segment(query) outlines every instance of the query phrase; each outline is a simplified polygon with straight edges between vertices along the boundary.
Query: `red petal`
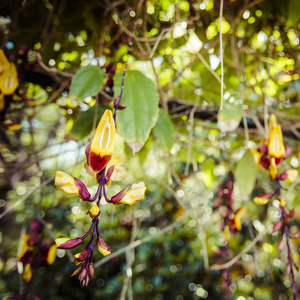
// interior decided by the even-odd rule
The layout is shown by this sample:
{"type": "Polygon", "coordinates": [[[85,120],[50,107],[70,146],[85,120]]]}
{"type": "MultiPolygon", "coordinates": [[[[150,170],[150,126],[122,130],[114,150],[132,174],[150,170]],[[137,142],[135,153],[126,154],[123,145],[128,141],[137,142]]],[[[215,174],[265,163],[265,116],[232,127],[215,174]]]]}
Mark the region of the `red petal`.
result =
{"type": "Polygon", "coordinates": [[[120,201],[122,200],[126,193],[129,186],[128,186],[122,190],[111,198],[112,203],[115,204],[120,201]]]}

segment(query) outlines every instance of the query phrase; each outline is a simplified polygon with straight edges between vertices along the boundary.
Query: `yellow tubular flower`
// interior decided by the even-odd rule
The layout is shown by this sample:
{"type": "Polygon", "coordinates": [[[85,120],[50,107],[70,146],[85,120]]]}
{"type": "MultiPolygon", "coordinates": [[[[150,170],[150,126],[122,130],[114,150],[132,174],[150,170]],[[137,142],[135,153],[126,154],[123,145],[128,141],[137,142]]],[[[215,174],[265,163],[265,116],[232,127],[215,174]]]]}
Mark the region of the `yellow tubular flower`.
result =
{"type": "Polygon", "coordinates": [[[255,197],[253,200],[255,204],[259,205],[263,205],[267,204],[270,199],[261,197],[255,197]]]}
{"type": "Polygon", "coordinates": [[[29,251],[33,251],[33,247],[29,245],[28,244],[29,239],[29,235],[24,235],[22,239],[23,239],[23,243],[21,251],[18,255],[17,259],[20,261],[21,261],[25,254],[29,251]]]}
{"type": "Polygon", "coordinates": [[[29,263],[25,265],[23,273],[23,280],[28,283],[29,282],[30,282],[32,278],[32,273],[31,266],[29,263]]]}
{"type": "Polygon", "coordinates": [[[278,173],[278,169],[276,164],[275,159],[273,156],[270,161],[269,171],[270,175],[271,178],[274,179],[277,177],[278,173]]]}
{"type": "Polygon", "coordinates": [[[280,125],[275,126],[277,127],[272,128],[269,135],[268,152],[269,156],[275,157],[276,158],[280,158],[284,156],[285,152],[285,148],[283,142],[283,138],[282,131],[280,125]]]}
{"type": "Polygon", "coordinates": [[[274,114],[271,114],[270,116],[268,128],[269,128],[269,132],[271,132],[271,130],[277,126],[277,122],[276,117],[274,114]]]}
{"type": "Polygon", "coordinates": [[[78,186],[76,186],[75,182],[75,178],[74,178],[66,173],[61,171],[57,171],[55,175],[55,186],[56,186],[63,192],[67,195],[75,195],[80,196],[79,194],[79,190],[78,186]]]}
{"type": "Polygon", "coordinates": [[[129,191],[128,190],[122,200],[116,203],[119,204],[125,204],[132,205],[141,200],[144,199],[146,188],[147,187],[141,186],[143,187],[139,186],[129,191]]]}
{"type": "Polygon", "coordinates": [[[89,164],[94,172],[99,172],[105,168],[107,164],[111,159],[112,153],[115,147],[116,134],[115,129],[115,124],[111,110],[106,110],[101,119],[98,126],[94,137],[92,141],[89,156],[89,164]]]}
{"type": "Polygon", "coordinates": [[[3,74],[4,70],[8,67],[9,63],[9,62],[6,57],[2,49],[0,49],[0,75],[3,74]]]}
{"type": "Polygon", "coordinates": [[[298,171],[294,169],[291,169],[286,171],[287,175],[287,177],[288,178],[284,179],[290,183],[294,182],[298,177],[298,171]]]}
{"type": "Polygon", "coordinates": [[[100,211],[100,210],[96,202],[93,202],[93,204],[91,208],[88,213],[89,213],[90,217],[93,218],[99,215],[100,211]]]}
{"type": "Polygon", "coordinates": [[[257,148],[250,151],[252,152],[254,159],[255,163],[257,167],[260,167],[260,162],[261,158],[263,155],[260,151],[259,152],[257,148]]]}
{"type": "Polygon", "coordinates": [[[17,72],[16,67],[13,63],[9,63],[9,64],[4,70],[2,76],[1,74],[0,83],[0,88],[4,95],[9,95],[14,93],[19,84],[18,81],[18,76],[17,72]]]}
{"type": "Polygon", "coordinates": [[[106,256],[110,254],[112,252],[110,248],[105,242],[102,237],[101,237],[97,239],[97,244],[99,252],[103,255],[106,256]]]}
{"type": "Polygon", "coordinates": [[[227,224],[224,228],[224,238],[226,242],[229,242],[230,238],[230,234],[231,236],[230,232],[229,227],[227,224]]]}
{"type": "Polygon", "coordinates": [[[245,207],[241,207],[236,213],[234,217],[234,221],[236,229],[239,231],[242,229],[241,218],[246,212],[246,208],[245,207]]]}
{"type": "Polygon", "coordinates": [[[47,260],[46,258],[48,265],[49,265],[53,264],[55,260],[56,256],[56,251],[57,245],[55,244],[51,246],[50,247],[48,251],[47,258],[47,260]]]}
{"type": "Polygon", "coordinates": [[[286,202],[284,198],[281,198],[280,201],[280,206],[283,207],[286,205],[286,202]]]}

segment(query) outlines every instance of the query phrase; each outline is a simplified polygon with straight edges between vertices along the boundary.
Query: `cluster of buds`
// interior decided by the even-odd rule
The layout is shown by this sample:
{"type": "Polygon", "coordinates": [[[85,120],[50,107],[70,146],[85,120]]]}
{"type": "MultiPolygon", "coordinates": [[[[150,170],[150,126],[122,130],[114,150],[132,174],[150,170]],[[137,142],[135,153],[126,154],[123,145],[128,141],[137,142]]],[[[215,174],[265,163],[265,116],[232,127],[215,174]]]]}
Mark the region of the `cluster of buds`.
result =
{"type": "Polygon", "coordinates": [[[97,127],[96,132],[91,142],[86,148],[86,159],[85,168],[88,174],[96,178],[98,185],[97,193],[92,197],[88,190],[82,181],[63,172],[59,171],[56,172],[55,185],[67,195],[75,195],[80,197],[83,201],[87,201],[92,203],[90,210],[86,213],[92,218],[92,223],[89,229],[82,237],[78,237],[74,239],[64,238],[59,238],[55,241],[58,248],[63,249],[71,249],[81,245],[86,238],[91,234],[91,238],[82,251],[75,255],[74,263],[82,266],[76,270],[73,275],[79,274],[79,279],[82,286],[87,286],[90,277],[94,278],[94,269],[92,259],[94,251],[93,246],[95,242],[99,251],[105,256],[111,253],[111,250],[100,235],[99,229],[100,201],[103,196],[106,201],[115,205],[123,203],[131,205],[145,198],[144,197],[146,188],[143,183],[137,184],[132,189],[128,191],[128,186],[115,195],[109,198],[106,192],[106,186],[112,183],[110,181],[119,181],[125,178],[127,174],[126,170],[121,165],[124,161],[124,156],[120,155],[116,157],[113,154],[116,141],[116,135],[115,120],[110,110],[106,110],[103,115],[97,127]]]}
{"type": "MultiPolygon", "coordinates": [[[[213,252],[224,260],[230,260],[231,255],[228,244],[231,238],[231,234],[235,234],[242,229],[242,217],[246,212],[246,208],[242,207],[237,210],[233,210],[234,201],[232,195],[234,182],[233,177],[230,173],[227,179],[222,185],[218,187],[217,196],[214,201],[213,205],[215,210],[218,210],[222,218],[221,229],[224,234],[224,239],[226,242],[224,249],[217,249],[213,252]]],[[[230,287],[232,283],[231,275],[229,268],[225,269],[224,270],[222,275],[223,281],[221,288],[225,291],[225,299],[231,299],[231,292],[230,287]]]]}
{"type": "Polygon", "coordinates": [[[288,263],[292,281],[293,299],[297,299],[297,294],[296,281],[294,271],[294,267],[298,272],[299,268],[293,258],[290,243],[290,239],[300,238],[300,230],[294,235],[289,234],[289,222],[295,213],[294,209],[289,210],[287,206],[287,201],[282,195],[282,190],[284,190],[281,184],[282,180],[291,183],[298,179],[298,171],[294,169],[289,169],[278,172],[282,161],[286,159],[291,153],[290,148],[284,146],[281,126],[277,124],[276,117],[273,113],[270,117],[269,126],[269,136],[268,140],[264,139],[259,147],[252,151],[257,165],[260,168],[268,171],[271,179],[274,183],[274,188],[273,192],[259,195],[254,198],[254,202],[258,205],[264,205],[270,202],[271,199],[278,200],[280,209],[280,220],[274,224],[272,233],[278,232],[281,233],[281,238],[277,248],[280,250],[284,247],[284,237],[288,255],[288,263]]]}

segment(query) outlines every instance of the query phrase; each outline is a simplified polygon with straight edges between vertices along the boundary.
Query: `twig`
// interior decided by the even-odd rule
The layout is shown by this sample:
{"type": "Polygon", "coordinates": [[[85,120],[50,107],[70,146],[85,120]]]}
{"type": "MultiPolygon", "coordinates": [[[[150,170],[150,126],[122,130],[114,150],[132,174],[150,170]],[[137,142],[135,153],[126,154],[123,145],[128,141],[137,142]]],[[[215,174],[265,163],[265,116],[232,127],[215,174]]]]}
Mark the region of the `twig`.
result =
{"type": "Polygon", "coordinates": [[[188,132],[189,130],[189,142],[187,154],[187,159],[185,169],[185,176],[188,176],[189,171],[189,167],[191,160],[191,156],[193,140],[194,122],[194,115],[198,107],[199,101],[199,95],[197,95],[195,104],[194,105],[190,113],[190,117],[189,121],[190,121],[188,132]]]}
{"type": "Polygon", "coordinates": [[[141,239],[137,240],[134,242],[126,246],[107,256],[102,259],[96,263],[95,263],[94,267],[96,268],[104,264],[114,257],[116,257],[125,252],[135,248],[150,241],[151,240],[156,238],[160,236],[174,228],[180,225],[185,219],[185,217],[178,218],[175,222],[161,230],[157,233],[153,235],[150,235],[141,239]]]}
{"type": "Polygon", "coordinates": [[[221,100],[220,111],[222,111],[223,107],[224,86],[224,77],[223,60],[223,52],[222,35],[222,27],[223,9],[223,0],[220,0],[220,6],[219,23],[219,30],[220,48],[221,68],[221,100]]]}

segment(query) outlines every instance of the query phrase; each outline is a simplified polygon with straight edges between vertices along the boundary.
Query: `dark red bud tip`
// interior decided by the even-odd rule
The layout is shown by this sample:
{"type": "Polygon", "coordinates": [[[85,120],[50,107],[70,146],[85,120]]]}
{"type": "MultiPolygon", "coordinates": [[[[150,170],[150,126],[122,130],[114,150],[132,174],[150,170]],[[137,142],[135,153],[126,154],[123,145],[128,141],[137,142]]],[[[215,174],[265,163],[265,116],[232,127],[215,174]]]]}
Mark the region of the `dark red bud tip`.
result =
{"type": "Polygon", "coordinates": [[[267,154],[268,152],[268,148],[266,144],[262,144],[262,152],[267,154]]]}
{"type": "Polygon", "coordinates": [[[81,238],[77,238],[69,240],[68,241],[64,243],[57,247],[57,248],[62,249],[70,249],[74,248],[82,243],[82,242],[81,238]]]}
{"type": "Polygon", "coordinates": [[[117,105],[119,100],[119,96],[115,97],[114,101],[113,105],[114,103],[114,107],[115,109],[117,105]]]}
{"type": "Polygon", "coordinates": [[[118,109],[121,110],[123,110],[127,108],[127,106],[125,105],[119,105],[118,109]]]}
{"type": "Polygon", "coordinates": [[[34,219],[31,223],[30,227],[31,231],[39,232],[41,231],[43,226],[42,225],[39,220],[34,219]]]}
{"type": "Polygon", "coordinates": [[[128,186],[122,190],[111,198],[112,203],[115,204],[122,200],[126,193],[129,186],[128,186]]]}
{"type": "Polygon", "coordinates": [[[288,175],[286,171],[285,171],[279,175],[278,178],[280,180],[284,180],[288,178],[288,175]]]}
{"type": "Polygon", "coordinates": [[[289,213],[289,217],[292,218],[295,214],[295,210],[293,209],[291,209],[289,213]]]}
{"type": "Polygon", "coordinates": [[[107,183],[110,179],[111,175],[113,174],[114,168],[116,166],[111,166],[107,171],[105,177],[105,183],[107,183]]]}
{"type": "Polygon", "coordinates": [[[272,193],[264,193],[266,194],[262,194],[256,197],[267,199],[271,199],[273,195],[272,193]]]}
{"type": "Polygon", "coordinates": [[[78,188],[79,188],[79,192],[80,196],[83,200],[86,200],[90,198],[91,196],[89,192],[83,182],[76,178],[73,179],[75,179],[75,183],[78,188]]]}
{"type": "Polygon", "coordinates": [[[279,231],[282,227],[283,223],[280,221],[279,221],[275,223],[273,227],[272,233],[279,231]]]}
{"type": "Polygon", "coordinates": [[[91,143],[89,143],[86,148],[85,152],[87,161],[87,164],[89,164],[89,158],[91,146],[91,143]]]}

